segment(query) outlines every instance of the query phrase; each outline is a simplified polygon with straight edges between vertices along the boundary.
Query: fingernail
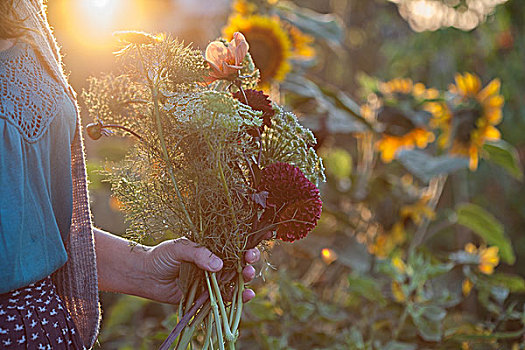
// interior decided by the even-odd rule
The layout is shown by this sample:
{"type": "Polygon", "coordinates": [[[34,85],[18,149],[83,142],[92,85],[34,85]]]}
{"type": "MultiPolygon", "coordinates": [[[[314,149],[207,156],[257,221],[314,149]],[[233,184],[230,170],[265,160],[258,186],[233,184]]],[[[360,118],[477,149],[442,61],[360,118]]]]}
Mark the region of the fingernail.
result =
{"type": "Polygon", "coordinates": [[[222,268],[223,264],[222,260],[217,257],[213,257],[209,264],[209,268],[210,266],[211,270],[216,271],[220,270],[222,268]]]}
{"type": "Polygon", "coordinates": [[[255,297],[255,294],[253,290],[249,289],[245,289],[242,294],[242,298],[244,303],[248,302],[249,301],[255,297]]]}
{"type": "Polygon", "coordinates": [[[250,250],[247,254],[247,259],[249,262],[253,262],[254,261],[256,257],[256,253],[252,250],[250,250]]]}
{"type": "Polygon", "coordinates": [[[255,276],[256,271],[254,267],[250,265],[248,265],[248,266],[244,268],[245,277],[246,277],[250,280],[252,280],[255,276]]]}

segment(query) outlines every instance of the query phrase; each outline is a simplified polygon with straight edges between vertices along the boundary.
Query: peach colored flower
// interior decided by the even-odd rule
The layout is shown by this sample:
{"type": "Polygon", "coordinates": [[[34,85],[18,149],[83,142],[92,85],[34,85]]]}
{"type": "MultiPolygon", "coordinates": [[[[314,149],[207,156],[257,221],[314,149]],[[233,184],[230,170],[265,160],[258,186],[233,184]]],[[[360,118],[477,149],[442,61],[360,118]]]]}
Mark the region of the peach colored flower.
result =
{"type": "Polygon", "coordinates": [[[210,75],[205,79],[208,84],[216,80],[224,79],[225,80],[231,80],[237,76],[238,71],[242,69],[242,62],[248,52],[249,46],[243,34],[239,32],[235,32],[232,41],[226,44],[220,41],[214,41],[209,44],[206,49],[205,57],[211,69],[210,75]]]}

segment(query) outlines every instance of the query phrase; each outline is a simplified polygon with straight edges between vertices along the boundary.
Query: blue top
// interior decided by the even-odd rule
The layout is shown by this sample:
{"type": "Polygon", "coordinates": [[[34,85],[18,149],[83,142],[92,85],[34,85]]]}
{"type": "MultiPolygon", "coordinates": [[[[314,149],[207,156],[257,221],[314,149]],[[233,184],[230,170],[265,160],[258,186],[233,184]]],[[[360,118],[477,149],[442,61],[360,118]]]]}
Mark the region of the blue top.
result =
{"type": "Polygon", "coordinates": [[[66,251],[63,243],[69,232],[72,209],[71,147],[76,125],[76,110],[61,84],[48,73],[29,44],[19,42],[8,50],[0,52],[0,294],[25,286],[46,277],[63,265],[67,259],[66,251]]]}

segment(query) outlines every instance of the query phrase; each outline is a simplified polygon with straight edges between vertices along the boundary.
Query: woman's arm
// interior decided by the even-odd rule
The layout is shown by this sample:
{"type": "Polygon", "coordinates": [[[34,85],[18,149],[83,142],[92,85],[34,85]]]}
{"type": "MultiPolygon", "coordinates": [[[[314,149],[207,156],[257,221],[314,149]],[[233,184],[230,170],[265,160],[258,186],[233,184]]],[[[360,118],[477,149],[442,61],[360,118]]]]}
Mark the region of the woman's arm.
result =
{"type": "MultiPolygon", "coordinates": [[[[177,303],[180,299],[182,294],[177,285],[177,281],[181,261],[191,262],[203,269],[212,272],[217,272],[223,267],[223,261],[213,254],[209,250],[183,238],[164,242],[154,247],[138,245],[132,248],[127,240],[95,228],[94,230],[98,280],[100,290],[134,295],[162,302],[177,303]]],[[[246,263],[251,264],[259,260],[260,254],[256,248],[246,251],[245,257],[246,263]]],[[[243,274],[246,281],[253,279],[255,275],[255,269],[249,264],[243,269],[243,274]]],[[[254,297],[253,291],[247,288],[242,298],[247,301],[254,297]]]]}

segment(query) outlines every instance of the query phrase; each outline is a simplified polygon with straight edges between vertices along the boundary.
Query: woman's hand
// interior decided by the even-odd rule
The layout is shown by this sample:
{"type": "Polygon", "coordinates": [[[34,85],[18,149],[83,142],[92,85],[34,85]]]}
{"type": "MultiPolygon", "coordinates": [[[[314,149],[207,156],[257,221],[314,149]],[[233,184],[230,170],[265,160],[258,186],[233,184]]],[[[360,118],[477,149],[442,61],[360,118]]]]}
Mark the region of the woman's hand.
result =
{"type": "MultiPolygon", "coordinates": [[[[134,295],[162,302],[177,304],[182,295],[177,282],[182,261],[193,263],[199,267],[210,272],[216,272],[222,269],[223,262],[208,250],[184,238],[164,242],[156,246],[151,247],[140,245],[131,248],[127,240],[98,229],[94,229],[97,269],[100,290],[134,295]]],[[[243,276],[246,283],[255,277],[255,269],[251,265],[260,259],[260,253],[258,249],[252,249],[245,252],[245,261],[248,265],[243,268],[243,276]]],[[[243,293],[243,301],[247,302],[255,296],[254,292],[250,289],[245,289],[243,293]]]]}
{"type": "MultiPolygon", "coordinates": [[[[145,266],[144,269],[150,277],[152,285],[156,287],[151,290],[151,294],[148,298],[163,302],[175,304],[181,299],[182,293],[178,286],[177,280],[179,275],[181,261],[193,263],[202,269],[211,272],[217,272],[222,269],[223,265],[222,260],[205,248],[185,238],[181,238],[175,240],[165,241],[154,247],[149,247],[144,261],[145,266]]],[[[253,264],[260,259],[260,251],[256,248],[246,251],[245,256],[245,260],[247,264],[253,264]]],[[[255,271],[254,267],[250,265],[246,265],[243,270],[243,275],[245,282],[251,281],[255,276],[255,271]]],[[[246,302],[252,299],[255,295],[252,289],[245,289],[243,293],[243,301],[246,302]]]]}

